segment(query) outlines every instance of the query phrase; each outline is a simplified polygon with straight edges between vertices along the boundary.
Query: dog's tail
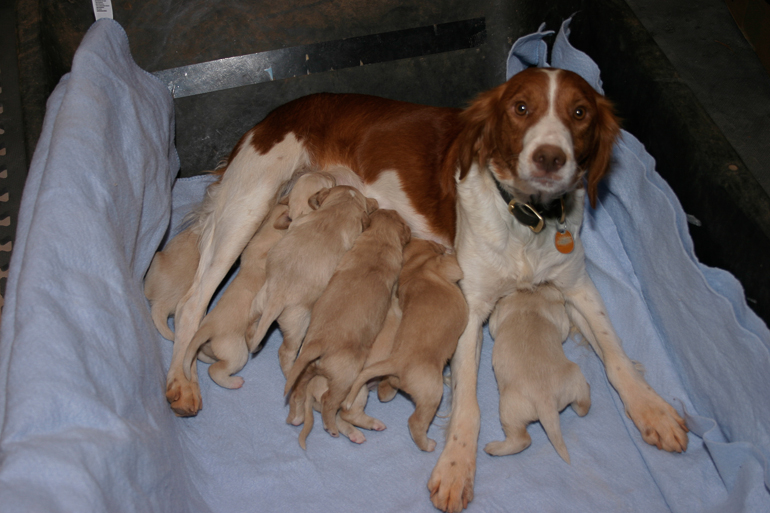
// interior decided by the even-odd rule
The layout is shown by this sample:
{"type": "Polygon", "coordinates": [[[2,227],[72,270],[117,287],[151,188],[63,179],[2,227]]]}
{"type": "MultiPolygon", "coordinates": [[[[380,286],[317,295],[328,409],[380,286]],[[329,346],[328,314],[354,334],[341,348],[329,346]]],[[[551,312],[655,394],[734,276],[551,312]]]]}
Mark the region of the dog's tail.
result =
{"type": "Polygon", "coordinates": [[[267,300],[267,286],[263,285],[252,304],[251,315],[253,319],[259,318],[257,325],[252,334],[247,337],[247,343],[250,354],[255,352],[259,346],[267,331],[274,321],[280,316],[283,311],[283,307],[275,306],[279,301],[274,301],[265,307],[265,303],[267,300]],[[263,307],[266,310],[262,311],[263,307]]]}
{"type": "Polygon", "coordinates": [[[392,358],[388,358],[363,369],[359,374],[352,386],[350,391],[343,404],[345,410],[349,410],[352,406],[360,390],[366,382],[373,378],[383,376],[395,374],[397,371],[397,367],[396,363],[392,358]]]}
{"type": "Polygon", "coordinates": [[[168,307],[164,302],[153,302],[151,306],[151,317],[157,329],[163,337],[173,342],[175,336],[173,331],[168,326],[168,319],[170,315],[168,307]]]}
{"type": "Polygon", "coordinates": [[[299,444],[303,450],[306,450],[306,440],[314,425],[314,417],[313,406],[314,398],[308,390],[308,385],[310,381],[314,376],[311,376],[310,373],[305,373],[298,384],[295,393],[302,394],[300,397],[304,397],[304,420],[303,427],[299,435],[299,444]]]}
{"type": "Polygon", "coordinates": [[[559,413],[555,403],[536,408],[539,419],[549,439],[557,452],[566,463],[570,464],[570,458],[564,441],[562,436],[559,413]]]}
{"type": "Polygon", "coordinates": [[[212,331],[212,323],[206,323],[204,317],[204,320],[185,351],[183,362],[183,371],[187,379],[190,380],[191,376],[193,360],[195,359],[199,350],[202,345],[211,339],[214,334],[212,331]]]}
{"type": "Polygon", "coordinates": [[[310,363],[319,358],[323,355],[323,348],[321,343],[305,342],[302,348],[299,355],[292,366],[287,377],[287,380],[284,392],[284,396],[286,395],[291,391],[300,375],[310,363]]]}

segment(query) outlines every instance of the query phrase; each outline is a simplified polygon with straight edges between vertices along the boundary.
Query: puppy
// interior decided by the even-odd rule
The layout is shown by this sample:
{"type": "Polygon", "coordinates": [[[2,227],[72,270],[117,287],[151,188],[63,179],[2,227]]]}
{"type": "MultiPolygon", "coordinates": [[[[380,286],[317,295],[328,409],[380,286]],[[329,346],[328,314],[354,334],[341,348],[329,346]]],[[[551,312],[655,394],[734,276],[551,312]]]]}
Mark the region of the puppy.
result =
{"type": "Polygon", "coordinates": [[[428,428],[439,406],[443,393],[443,369],[454,353],[458,340],[467,323],[468,309],[465,299],[457,283],[464,276],[454,256],[446,254],[443,246],[434,242],[415,238],[404,250],[404,266],[400,276],[397,295],[403,313],[390,357],[365,369],[352,384],[352,391],[346,400],[346,405],[351,404],[357,390],[369,379],[380,376],[391,376],[389,384],[407,392],[415,402],[416,408],[408,423],[411,435],[417,446],[424,451],[433,451],[436,445],[434,440],[427,438],[428,428]]]}
{"type": "MultiPolygon", "coordinates": [[[[381,431],[386,428],[384,423],[365,414],[364,410],[368,397],[368,390],[367,386],[362,386],[351,407],[337,414],[337,425],[341,433],[355,443],[363,443],[366,439],[363,433],[353,426],[369,426],[372,430],[381,431]]],[[[312,411],[309,407],[312,403],[312,409],[322,412],[321,398],[328,389],[328,381],[323,375],[316,375],[309,380],[306,390],[302,391],[295,387],[290,399],[290,412],[286,422],[296,426],[304,423],[307,415],[312,418],[312,411]],[[307,413],[304,407],[308,407],[307,413]]],[[[395,288],[391,298],[390,308],[380,332],[375,339],[366,361],[367,366],[387,358],[390,354],[395,336],[401,317],[401,311],[395,298],[395,288]]],[[[300,436],[300,446],[305,449],[305,440],[311,429],[306,425],[300,436]]],[[[310,427],[314,419],[309,418],[310,427]]]]}
{"type": "Polygon", "coordinates": [[[155,254],[145,277],[144,292],[151,305],[151,313],[154,324],[163,337],[169,340],[174,341],[174,334],[168,326],[168,318],[174,315],[178,302],[191,286],[199,261],[198,239],[199,235],[192,226],[178,234],[168,243],[164,249],[155,254]]]}
{"type": "Polygon", "coordinates": [[[289,208],[288,215],[291,220],[297,220],[313,210],[307,201],[322,189],[335,187],[337,185],[336,180],[330,173],[318,171],[313,171],[299,176],[294,183],[288,195],[288,202],[289,208]]]}
{"type": "Polygon", "coordinates": [[[209,367],[208,373],[216,383],[225,388],[236,389],[243,385],[243,378],[231,376],[243,368],[248,360],[249,351],[246,340],[246,333],[249,326],[251,305],[256,295],[264,283],[266,278],[265,265],[268,252],[285,234],[290,222],[288,214],[291,208],[285,204],[278,204],[272,210],[260,228],[246,247],[240,258],[240,270],[215,307],[205,318],[185,354],[184,367],[186,375],[192,371],[193,362],[199,349],[211,358],[217,361],[209,367]]]}
{"type": "Polygon", "coordinates": [[[490,331],[495,341],[493,349],[493,366],[500,393],[500,419],[506,436],[505,440],[488,443],[484,448],[487,453],[497,456],[518,453],[530,445],[531,439],[525,428],[529,423],[539,420],[553,446],[565,462],[570,463],[570,458],[560,430],[559,413],[569,404],[580,417],[586,415],[590,407],[590,388],[578,366],[566,358],[562,346],[569,333],[570,325],[562,292],[552,284],[543,284],[532,290],[520,290],[501,300],[496,307],[490,319],[490,331]]]}
{"type": "Polygon", "coordinates": [[[357,190],[348,186],[338,186],[331,188],[324,188],[307,201],[314,211],[292,222],[286,236],[274,246],[267,256],[266,269],[267,278],[253,302],[250,317],[254,322],[260,314],[258,323],[250,328],[249,339],[249,350],[254,353],[273,321],[279,320],[284,339],[279,355],[281,366],[285,373],[292,363],[309,324],[311,309],[326,287],[340,260],[370,222],[369,215],[378,208],[376,200],[366,198],[357,190]]]}
{"type": "MultiPolygon", "coordinates": [[[[353,382],[363,366],[373,342],[384,322],[389,309],[392,292],[403,262],[403,248],[411,236],[411,231],[400,215],[391,210],[380,210],[371,216],[371,225],[356,241],[351,250],[343,257],[328,286],[313,308],[311,321],[302,349],[287,378],[285,393],[290,393],[301,373],[304,377],[298,387],[300,397],[305,396],[304,388],[315,375],[323,375],[328,381],[328,390],[321,398],[324,428],[333,436],[338,436],[335,417],[353,382]]],[[[308,433],[312,427],[312,410],[306,403],[304,432],[308,433]]]]}

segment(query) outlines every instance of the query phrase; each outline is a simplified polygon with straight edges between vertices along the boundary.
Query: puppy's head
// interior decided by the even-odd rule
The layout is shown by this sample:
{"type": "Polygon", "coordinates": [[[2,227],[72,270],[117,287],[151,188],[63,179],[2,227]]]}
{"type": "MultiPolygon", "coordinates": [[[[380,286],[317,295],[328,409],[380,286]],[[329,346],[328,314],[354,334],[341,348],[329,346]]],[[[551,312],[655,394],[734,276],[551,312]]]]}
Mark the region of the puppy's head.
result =
{"type": "Polygon", "coordinates": [[[313,210],[318,210],[321,206],[328,198],[331,193],[331,188],[323,188],[308,198],[308,203],[309,207],[313,210]]]}
{"type": "Polygon", "coordinates": [[[407,245],[411,238],[411,229],[400,215],[395,210],[385,209],[379,209],[371,215],[372,223],[376,220],[383,223],[387,223],[391,227],[395,228],[399,238],[401,246],[407,245]]]}
{"type": "Polygon", "coordinates": [[[580,186],[582,178],[587,174],[588,194],[592,207],[596,203],[598,183],[608,172],[614,142],[620,130],[610,102],[598,93],[580,76],[570,71],[554,69],[530,68],[514,76],[506,83],[479,96],[461,115],[463,130],[460,137],[459,159],[461,180],[465,176],[476,158],[482,167],[489,163],[496,179],[518,199],[528,201],[532,198],[544,204],[580,186]]]}
{"type": "Polygon", "coordinates": [[[288,204],[290,208],[289,215],[293,221],[310,212],[313,209],[308,200],[323,188],[331,188],[336,185],[336,181],[334,177],[326,173],[320,172],[310,172],[299,177],[294,184],[288,196],[288,204]]]}

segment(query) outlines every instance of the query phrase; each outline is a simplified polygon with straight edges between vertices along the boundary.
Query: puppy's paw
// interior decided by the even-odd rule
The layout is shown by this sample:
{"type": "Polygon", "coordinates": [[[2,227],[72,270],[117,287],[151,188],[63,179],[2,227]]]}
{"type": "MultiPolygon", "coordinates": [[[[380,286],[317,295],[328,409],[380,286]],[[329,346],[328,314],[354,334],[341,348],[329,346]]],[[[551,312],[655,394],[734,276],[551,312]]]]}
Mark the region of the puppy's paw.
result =
{"type": "Polygon", "coordinates": [[[195,416],[202,407],[202,402],[198,383],[185,380],[176,377],[167,384],[166,396],[171,408],[178,417],[195,416]]]}
{"type": "Polygon", "coordinates": [[[381,421],[377,419],[374,419],[371,429],[375,431],[382,431],[386,429],[386,425],[381,421]]]}
{"type": "Polygon", "coordinates": [[[348,437],[350,441],[357,444],[361,444],[365,442],[367,440],[362,432],[358,430],[355,430],[348,433],[348,437]]]}
{"type": "Polygon", "coordinates": [[[244,382],[244,378],[237,376],[229,376],[227,375],[221,376],[211,372],[209,372],[210,375],[215,382],[220,386],[224,388],[231,389],[239,389],[243,386],[244,382]]]}
{"type": "Polygon", "coordinates": [[[433,505],[438,509],[446,512],[457,513],[461,512],[473,498],[473,490],[475,471],[475,453],[461,454],[446,447],[431,475],[428,485],[433,505]]]}
{"type": "Polygon", "coordinates": [[[670,452],[685,452],[688,445],[688,429],[684,420],[679,415],[674,408],[659,396],[650,388],[648,393],[644,394],[643,399],[637,401],[632,405],[627,406],[626,411],[639,430],[645,442],[658,448],[670,452]]]}

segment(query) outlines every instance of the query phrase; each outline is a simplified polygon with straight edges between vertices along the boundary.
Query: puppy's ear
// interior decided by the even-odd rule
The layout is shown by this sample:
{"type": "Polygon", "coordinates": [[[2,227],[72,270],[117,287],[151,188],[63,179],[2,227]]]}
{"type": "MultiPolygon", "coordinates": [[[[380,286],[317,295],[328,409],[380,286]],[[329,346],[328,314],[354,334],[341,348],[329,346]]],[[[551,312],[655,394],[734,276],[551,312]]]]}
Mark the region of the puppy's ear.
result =
{"type": "Polygon", "coordinates": [[[400,241],[402,246],[408,244],[411,239],[411,231],[410,227],[405,223],[407,222],[402,221],[402,228],[400,231],[400,241]]]}
{"type": "Polygon", "coordinates": [[[331,189],[327,188],[323,188],[315,194],[308,199],[308,204],[312,210],[317,210],[323,203],[329,195],[331,189]]]}
{"type": "Polygon", "coordinates": [[[371,224],[371,221],[370,217],[368,213],[363,213],[361,217],[361,220],[362,232],[369,228],[371,224]]]}
{"type": "Polygon", "coordinates": [[[286,212],[275,221],[273,227],[278,230],[286,230],[291,224],[292,220],[289,216],[288,212],[286,212]]]}
{"type": "Polygon", "coordinates": [[[614,144],[620,132],[620,127],[618,119],[615,114],[612,103],[604,97],[597,94],[596,100],[597,108],[596,123],[591,151],[586,160],[585,164],[588,173],[587,178],[587,194],[592,208],[595,208],[598,195],[598,187],[600,182],[608,173],[614,144]]]}
{"type": "Polygon", "coordinates": [[[289,196],[287,195],[280,199],[281,200],[277,203],[280,205],[289,205],[289,196]]]}
{"type": "Polygon", "coordinates": [[[463,129],[458,138],[459,144],[458,159],[460,170],[459,180],[463,180],[468,173],[474,161],[478,157],[479,165],[484,167],[496,146],[495,135],[497,130],[500,111],[505,109],[500,103],[505,84],[479,95],[466,110],[459,114],[463,129]]]}
{"type": "Polygon", "coordinates": [[[459,282],[464,276],[463,272],[458,263],[455,256],[443,254],[438,257],[439,271],[447,280],[453,283],[459,282]]]}
{"type": "Polygon", "coordinates": [[[444,255],[446,253],[446,249],[445,246],[434,241],[427,241],[430,242],[431,248],[433,251],[440,255],[444,255]]]}
{"type": "Polygon", "coordinates": [[[366,200],[366,210],[367,214],[370,214],[377,210],[378,210],[379,206],[378,202],[376,199],[367,197],[366,200]]]}

